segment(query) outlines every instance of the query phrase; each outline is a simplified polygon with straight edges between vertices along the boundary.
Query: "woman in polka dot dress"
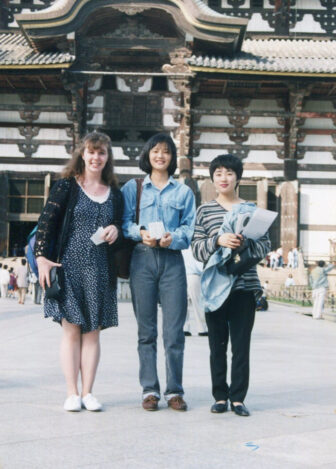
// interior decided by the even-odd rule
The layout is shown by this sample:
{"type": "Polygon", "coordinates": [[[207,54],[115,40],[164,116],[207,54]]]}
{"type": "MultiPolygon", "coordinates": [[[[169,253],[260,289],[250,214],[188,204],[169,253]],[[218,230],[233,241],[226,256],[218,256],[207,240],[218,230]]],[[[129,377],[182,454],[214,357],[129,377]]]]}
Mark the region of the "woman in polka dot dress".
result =
{"type": "Polygon", "coordinates": [[[118,325],[116,287],[116,275],[114,267],[114,249],[121,236],[120,228],[123,208],[123,199],[114,179],[111,142],[108,136],[102,133],[94,132],[87,135],[76,150],[62,174],[63,178],[55,183],[39,220],[36,238],[35,253],[39,271],[39,281],[43,288],[50,283],[50,269],[55,266],[62,266],[64,283],[59,300],[45,298],[44,307],[45,317],[50,317],[62,325],[63,331],[61,346],[61,362],[66,381],[68,395],[63,408],[68,411],[78,411],[83,407],[88,410],[97,411],[102,407],[98,400],[91,394],[100,355],[99,333],[102,329],[118,325]],[[73,208],[68,230],[61,247],[60,264],[56,263],[49,254],[54,239],[55,233],[59,234],[70,198],[73,208]],[[103,227],[101,238],[103,242],[97,245],[90,239],[99,227],[103,227]],[[82,398],[79,394],[78,385],[79,372],[82,380],[82,398]]]}

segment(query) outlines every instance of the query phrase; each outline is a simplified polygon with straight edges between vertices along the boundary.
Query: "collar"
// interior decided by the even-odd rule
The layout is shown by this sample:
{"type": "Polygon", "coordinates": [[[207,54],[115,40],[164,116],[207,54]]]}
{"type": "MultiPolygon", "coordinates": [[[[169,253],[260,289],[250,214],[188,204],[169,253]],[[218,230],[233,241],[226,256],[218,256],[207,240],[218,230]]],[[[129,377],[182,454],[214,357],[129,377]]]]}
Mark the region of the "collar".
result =
{"type": "MultiPolygon", "coordinates": [[[[144,179],[143,184],[143,186],[148,185],[153,185],[151,186],[155,187],[152,182],[148,173],[147,175],[144,179]]],[[[171,176],[170,175],[167,182],[167,186],[169,184],[171,184],[175,186],[179,183],[171,176]]]]}

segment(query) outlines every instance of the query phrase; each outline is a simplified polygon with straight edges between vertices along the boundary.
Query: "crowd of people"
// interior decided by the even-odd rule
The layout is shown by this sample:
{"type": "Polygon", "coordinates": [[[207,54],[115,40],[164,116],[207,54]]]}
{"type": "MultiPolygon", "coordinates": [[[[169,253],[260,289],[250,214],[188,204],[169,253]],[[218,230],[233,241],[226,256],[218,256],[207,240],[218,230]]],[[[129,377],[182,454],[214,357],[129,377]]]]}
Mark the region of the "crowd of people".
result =
{"type": "Polygon", "coordinates": [[[295,247],[289,250],[287,254],[287,262],[285,262],[283,249],[281,245],[279,248],[270,252],[266,257],[266,266],[274,270],[285,267],[293,269],[297,269],[299,266],[299,248],[295,247]]]}
{"type": "Polygon", "coordinates": [[[31,270],[25,258],[20,258],[14,267],[10,267],[4,262],[0,262],[0,298],[6,298],[17,299],[19,304],[25,304],[25,301],[27,293],[31,293],[35,304],[41,304],[42,298],[42,289],[35,274],[31,270]]]}

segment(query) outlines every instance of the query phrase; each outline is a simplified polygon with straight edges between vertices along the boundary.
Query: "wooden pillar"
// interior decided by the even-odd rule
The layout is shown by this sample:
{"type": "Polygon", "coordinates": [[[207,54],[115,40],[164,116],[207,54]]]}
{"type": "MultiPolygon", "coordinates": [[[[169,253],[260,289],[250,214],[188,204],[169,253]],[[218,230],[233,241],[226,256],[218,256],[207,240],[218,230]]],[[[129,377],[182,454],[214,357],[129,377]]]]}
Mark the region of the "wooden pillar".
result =
{"type": "Polygon", "coordinates": [[[266,178],[261,180],[257,181],[257,206],[261,208],[267,209],[267,205],[268,199],[267,201],[268,195],[268,181],[266,178]]]}
{"type": "Polygon", "coordinates": [[[72,111],[67,114],[68,119],[72,121],[73,125],[73,145],[76,146],[85,132],[86,128],[87,86],[87,80],[85,76],[80,75],[76,75],[69,73],[65,73],[62,80],[64,89],[70,92],[70,100],[72,107],[72,111]]]}
{"type": "Polygon", "coordinates": [[[185,62],[185,58],[191,56],[192,52],[188,48],[184,47],[176,50],[170,53],[170,64],[163,65],[162,70],[169,74],[168,79],[172,81],[176,90],[176,94],[173,98],[175,104],[178,108],[175,114],[174,119],[179,125],[174,132],[175,139],[177,140],[177,146],[179,161],[179,167],[185,169],[191,170],[192,169],[190,160],[186,157],[190,156],[190,133],[191,119],[190,115],[191,103],[191,81],[193,76],[194,76],[189,67],[185,62]]]}
{"type": "Polygon", "coordinates": [[[298,181],[286,181],[281,184],[279,188],[280,193],[281,209],[280,241],[280,244],[283,248],[285,259],[289,250],[290,249],[298,245],[298,181]]]}
{"type": "Polygon", "coordinates": [[[299,129],[302,124],[302,119],[299,117],[302,111],[304,98],[310,95],[312,89],[312,85],[308,85],[304,87],[298,85],[289,84],[289,110],[292,116],[287,121],[286,126],[286,133],[288,133],[288,138],[285,147],[284,174],[285,179],[289,181],[293,181],[297,179],[297,167],[298,149],[297,144],[305,137],[299,133],[299,129]]]}

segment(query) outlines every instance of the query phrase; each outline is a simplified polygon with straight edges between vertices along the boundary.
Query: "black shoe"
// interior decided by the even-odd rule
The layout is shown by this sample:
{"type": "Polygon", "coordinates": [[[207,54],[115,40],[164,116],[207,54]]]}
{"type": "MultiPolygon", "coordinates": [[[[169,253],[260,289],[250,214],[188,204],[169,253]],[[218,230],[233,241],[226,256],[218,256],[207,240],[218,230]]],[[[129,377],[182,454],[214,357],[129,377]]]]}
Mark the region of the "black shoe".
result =
{"type": "Polygon", "coordinates": [[[187,331],[184,331],[184,336],[192,336],[191,332],[187,331]]]}
{"type": "Polygon", "coordinates": [[[208,336],[208,332],[202,332],[197,334],[200,336],[208,336]]]}
{"type": "Polygon", "coordinates": [[[211,406],[211,412],[214,413],[223,413],[228,411],[228,403],[227,401],[224,403],[216,403],[211,406]]]}
{"type": "Polygon", "coordinates": [[[236,415],[241,416],[250,416],[250,414],[247,408],[246,408],[244,404],[240,404],[235,406],[231,401],[231,409],[236,415]]]}

